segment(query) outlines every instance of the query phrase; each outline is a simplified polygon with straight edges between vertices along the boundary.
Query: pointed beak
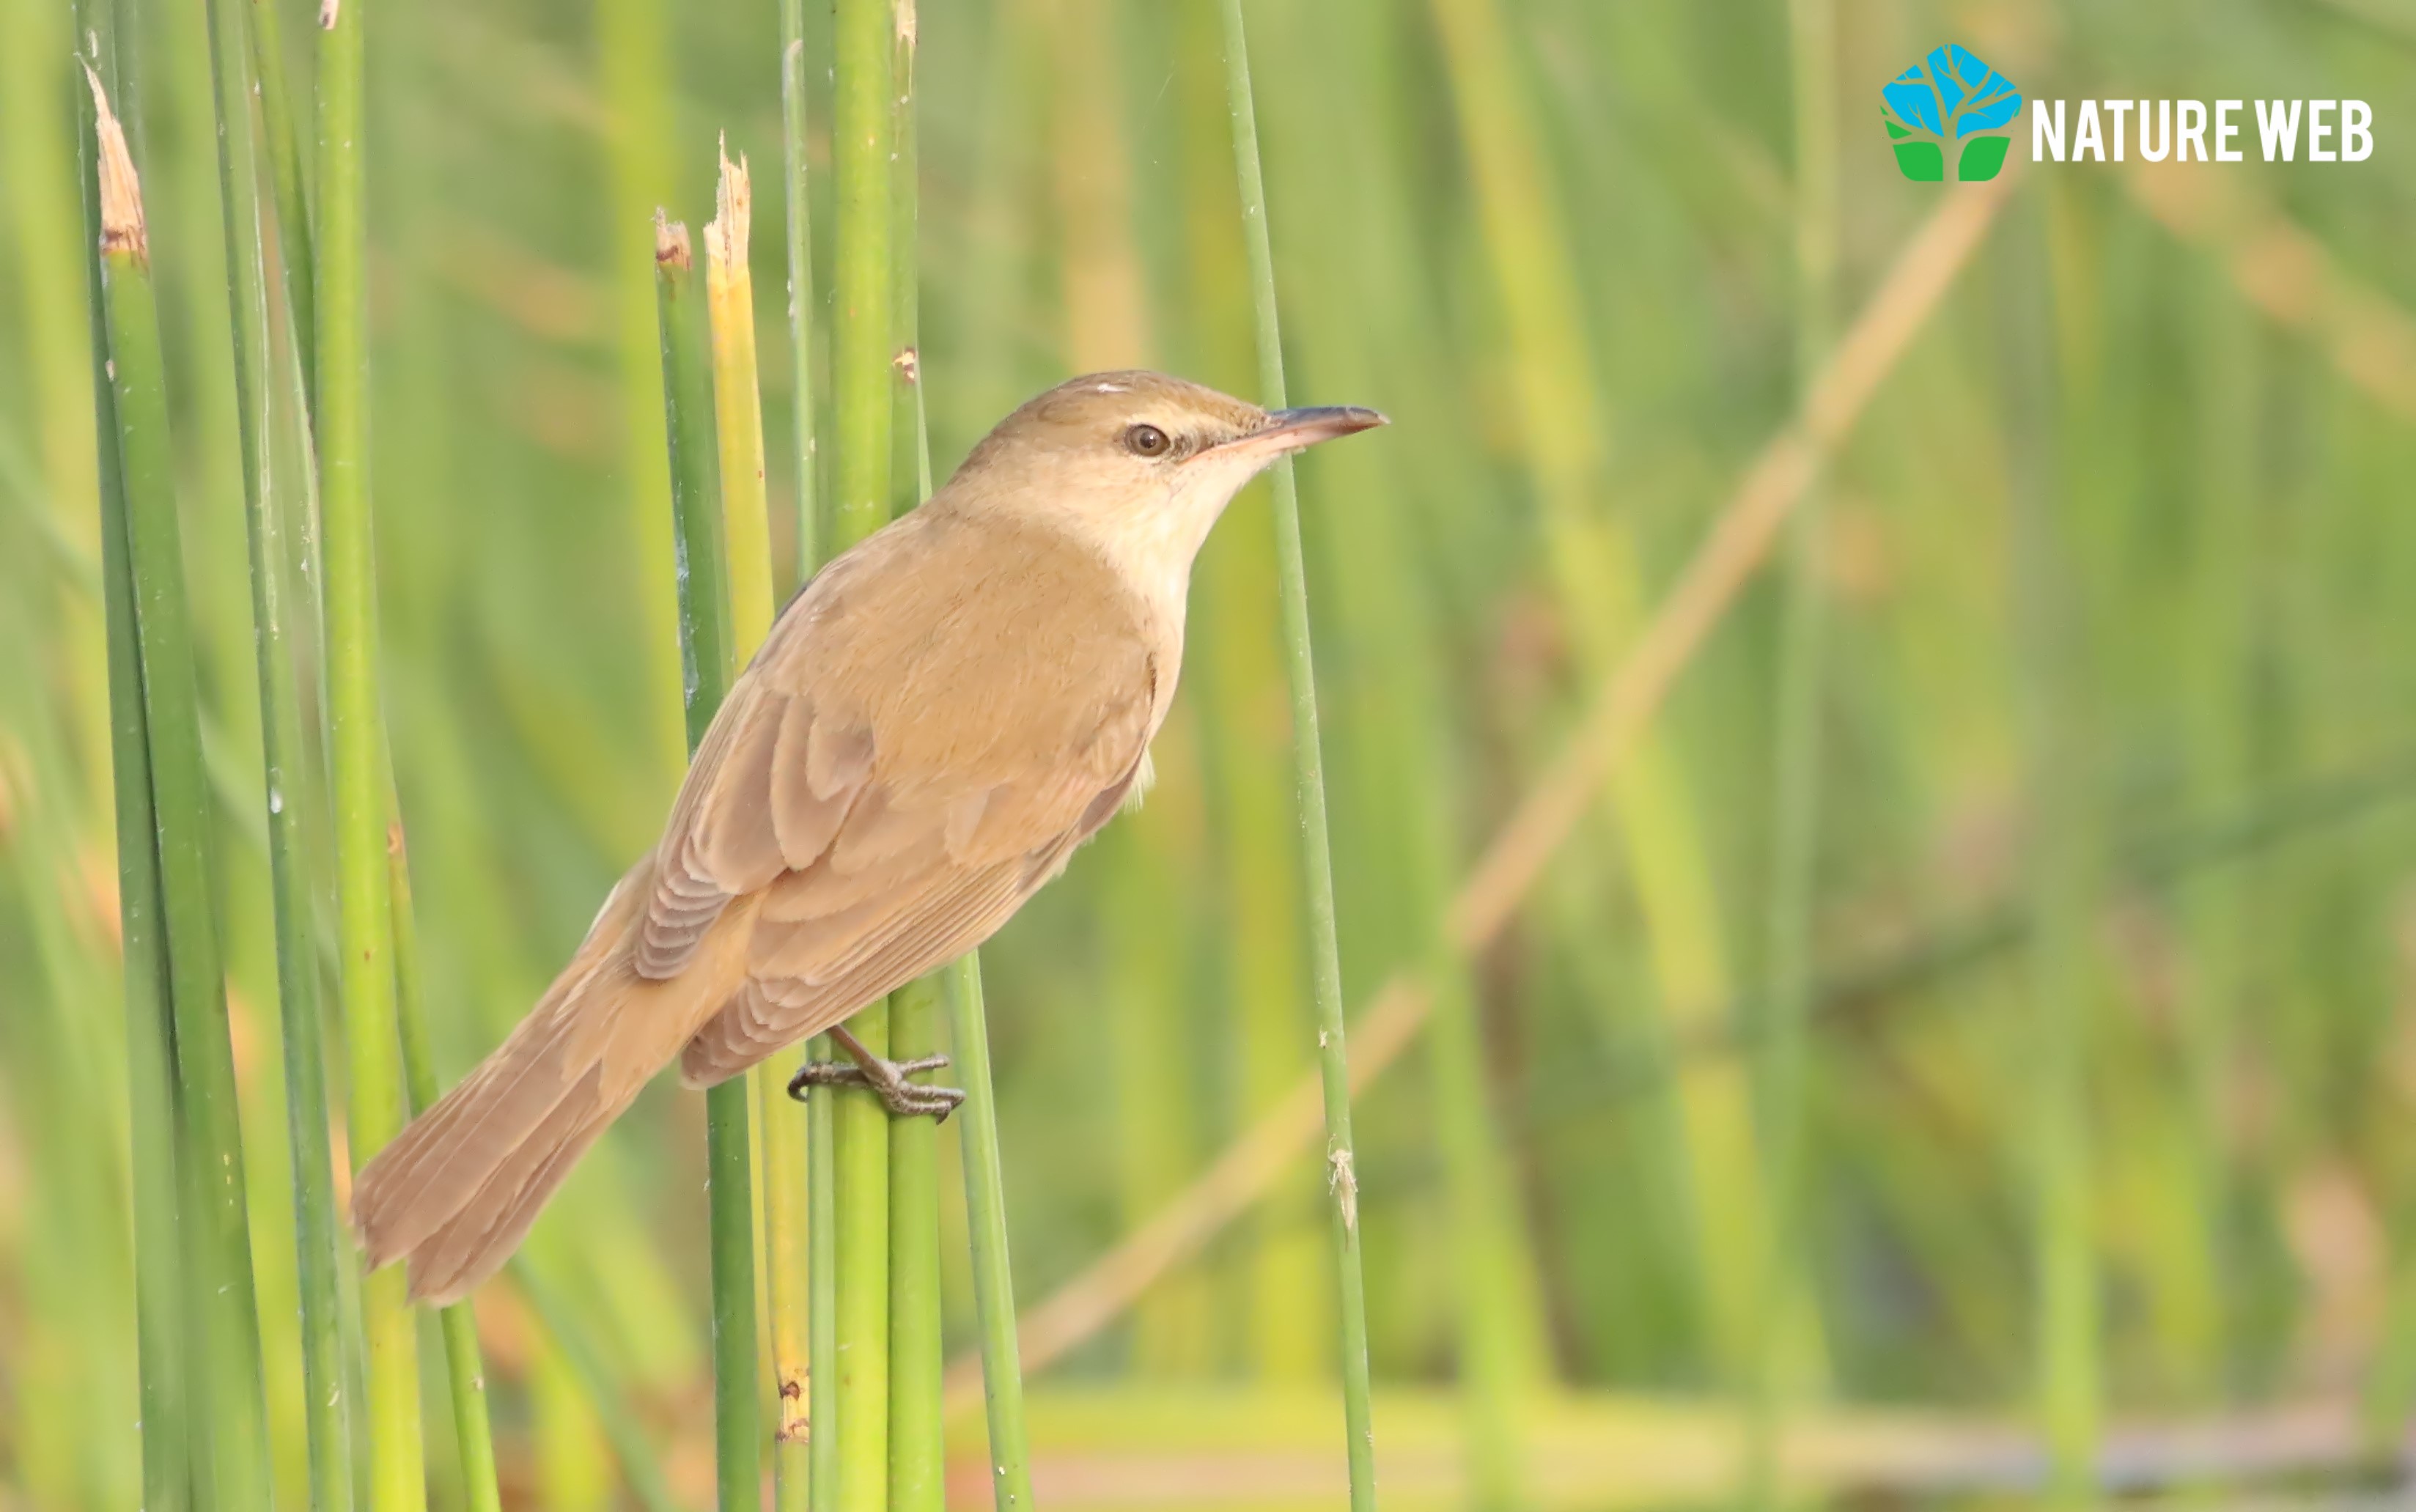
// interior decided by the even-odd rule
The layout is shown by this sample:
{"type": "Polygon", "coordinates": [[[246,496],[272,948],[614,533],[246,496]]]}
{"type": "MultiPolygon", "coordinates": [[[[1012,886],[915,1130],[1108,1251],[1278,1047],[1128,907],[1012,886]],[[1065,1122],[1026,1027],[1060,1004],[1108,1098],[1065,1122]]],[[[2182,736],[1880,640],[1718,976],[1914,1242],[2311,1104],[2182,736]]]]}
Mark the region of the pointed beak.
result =
{"type": "Polygon", "coordinates": [[[1296,452],[1323,442],[1389,424],[1387,416],[1372,409],[1351,406],[1322,406],[1271,411],[1268,425],[1211,449],[1224,455],[1245,454],[1271,461],[1280,456],[1296,452]]]}

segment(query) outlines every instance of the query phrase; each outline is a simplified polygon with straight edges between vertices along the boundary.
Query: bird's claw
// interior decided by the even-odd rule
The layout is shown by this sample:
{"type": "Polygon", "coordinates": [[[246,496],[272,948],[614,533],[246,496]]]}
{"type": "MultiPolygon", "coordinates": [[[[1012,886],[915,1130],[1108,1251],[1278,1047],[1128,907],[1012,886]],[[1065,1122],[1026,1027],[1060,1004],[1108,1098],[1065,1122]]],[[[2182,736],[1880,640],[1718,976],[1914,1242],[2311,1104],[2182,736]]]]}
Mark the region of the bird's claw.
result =
{"type": "Polygon", "coordinates": [[[916,1084],[906,1080],[909,1076],[944,1068],[951,1063],[945,1054],[935,1054],[902,1062],[876,1059],[870,1066],[852,1061],[810,1061],[803,1064],[788,1083],[789,1096],[803,1102],[811,1087],[859,1087],[874,1092],[893,1117],[930,1116],[942,1123],[966,1097],[961,1089],[916,1084]]]}

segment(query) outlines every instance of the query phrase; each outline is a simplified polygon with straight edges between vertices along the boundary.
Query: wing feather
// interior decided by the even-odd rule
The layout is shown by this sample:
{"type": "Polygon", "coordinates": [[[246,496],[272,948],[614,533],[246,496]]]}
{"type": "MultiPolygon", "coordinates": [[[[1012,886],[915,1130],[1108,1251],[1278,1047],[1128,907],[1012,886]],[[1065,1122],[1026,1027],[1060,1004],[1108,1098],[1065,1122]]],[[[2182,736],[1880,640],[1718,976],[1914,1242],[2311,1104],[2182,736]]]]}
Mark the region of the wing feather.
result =
{"type": "MultiPolygon", "coordinates": [[[[774,762],[769,775],[771,817],[784,862],[791,870],[810,866],[823,854],[845,820],[869,764],[869,741],[865,742],[866,758],[850,781],[826,781],[819,789],[813,781],[814,764],[810,757],[817,727],[811,700],[799,696],[784,700],[774,762]]],[[[836,737],[825,733],[822,738],[826,749],[836,737]]]]}
{"type": "Polygon", "coordinates": [[[716,890],[728,897],[757,890],[781,873],[787,866],[771,809],[774,765],[788,699],[761,688],[756,688],[687,842],[702,875],[710,877],[716,890]]]}
{"type": "Polygon", "coordinates": [[[1105,563],[1073,541],[1024,522],[926,508],[841,559],[790,607],[706,736],[659,852],[636,958],[641,974],[675,973],[733,898],[762,894],[749,951],[749,979],[688,1047],[682,1067],[689,1081],[719,1080],[988,938],[1113,812],[1136,775],[1171,689],[1158,680],[1160,633],[1105,563]]]}
{"type": "MultiPolygon", "coordinates": [[[[826,980],[789,975],[754,976],[687,1046],[681,1057],[681,1080],[689,1086],[708,1086],[738,1073],[792,1044],[838,1023],[865,1004],[955,959],[990,935],[1029,895],[1019,857],[959,876],[939,896],[923,899],[921,908],[887,909],[883,928],[857,940],[853,949],[826,961],[826,980]]],[[[806,934],[812,926],[790,926],[792,936],[806,934]]],[[[765,930],[758,926],[759,950],[765,930]]]]}

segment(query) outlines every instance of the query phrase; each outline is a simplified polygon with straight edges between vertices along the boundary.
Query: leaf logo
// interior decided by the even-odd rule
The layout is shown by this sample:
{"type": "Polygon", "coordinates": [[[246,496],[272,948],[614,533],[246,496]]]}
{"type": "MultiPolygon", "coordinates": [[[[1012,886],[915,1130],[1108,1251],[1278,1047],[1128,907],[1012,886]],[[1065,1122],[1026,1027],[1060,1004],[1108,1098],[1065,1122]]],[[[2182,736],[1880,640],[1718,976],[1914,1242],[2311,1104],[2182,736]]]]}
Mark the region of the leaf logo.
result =
{"type": "Polygon", "coordinates": [[[1917,65],[1882,88],[1882,115],[1900,170],[1908,180],[1943,182],[1950,157],[1955,163],[1954,180],[1975,183],[1994,178],[2001,168],[2012,140],[2011,127],[2025,102],[2020,93],[1986,62],[1961,45],[1949,45],[1930,52],[1925,65],[1917,65]]]}

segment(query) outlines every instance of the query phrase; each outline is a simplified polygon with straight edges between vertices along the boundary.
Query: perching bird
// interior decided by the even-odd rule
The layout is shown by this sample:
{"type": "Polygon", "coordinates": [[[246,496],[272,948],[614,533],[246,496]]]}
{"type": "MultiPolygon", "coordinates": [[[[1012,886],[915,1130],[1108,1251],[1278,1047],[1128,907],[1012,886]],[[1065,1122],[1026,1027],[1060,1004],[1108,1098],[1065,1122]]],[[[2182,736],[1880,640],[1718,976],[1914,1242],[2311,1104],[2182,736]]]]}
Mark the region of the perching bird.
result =
{"type": "Polygon", "coordinates": [[[895,1114],[944,1113],[961,1094],[916,1084],[838,1028],[852,1013],[987,940],[1147,782],[1147,750],[1176,692],[1191,565],[1213,525],[1242,485],[1282,455],[1385,422],[1366,408],[1263,409],[1153,371],[1091,374],[1039,395],[999,424],[932,499],[833,561],[787,606],[702,741],[659,842],[613,888],[582,945],[528,1017],[470,1077],[413,1123],[359,1173],[353,1215],[370,1268],[407,1259],[415,1299],[456,1301],[504,1263],[580,1155],[674,1056],[688,1086],[717,1083],[815,1033],[832,1031],[857,1066],[801,1071],[800,1082],[853,1080],[874,1088],[895,1114]]]}

